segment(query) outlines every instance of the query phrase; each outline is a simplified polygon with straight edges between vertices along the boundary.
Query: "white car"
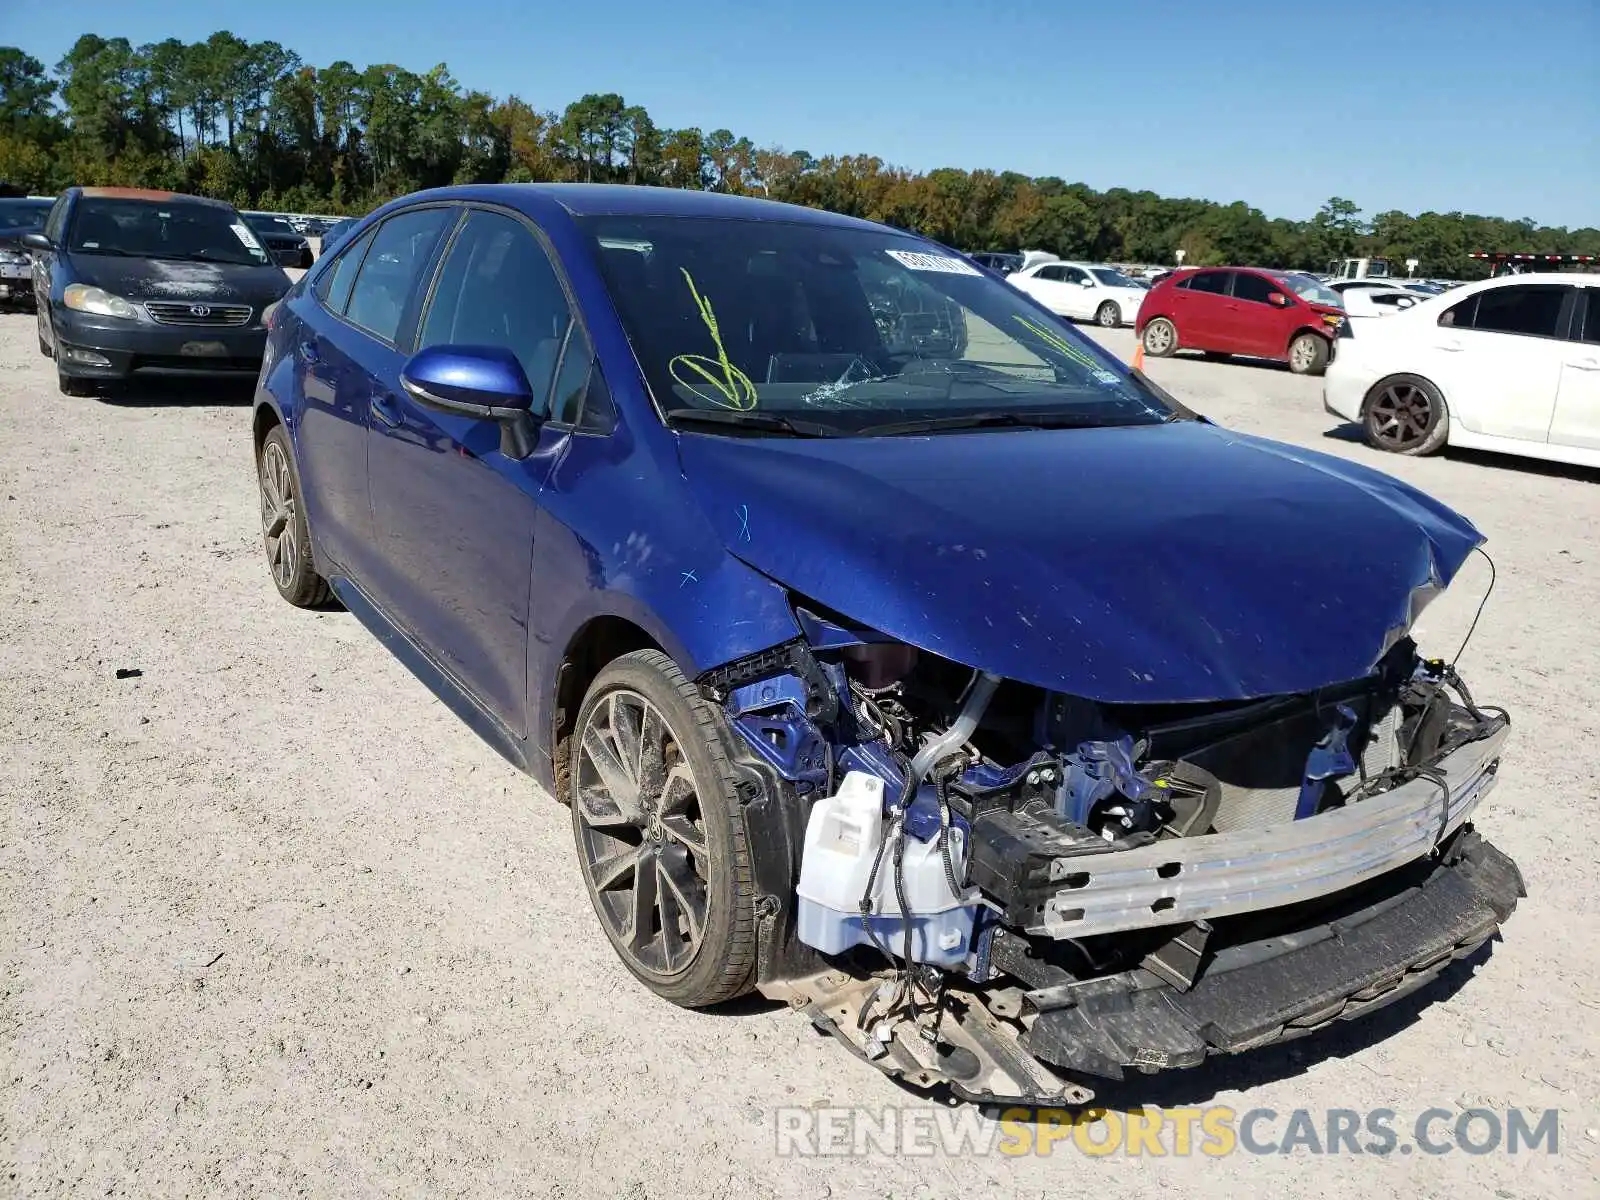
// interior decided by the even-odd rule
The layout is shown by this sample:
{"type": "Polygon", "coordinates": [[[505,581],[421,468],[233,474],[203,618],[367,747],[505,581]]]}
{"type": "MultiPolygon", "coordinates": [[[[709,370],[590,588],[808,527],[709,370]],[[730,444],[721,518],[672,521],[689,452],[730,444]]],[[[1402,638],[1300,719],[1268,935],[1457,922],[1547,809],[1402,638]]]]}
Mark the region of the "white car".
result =
{"type": "Polygon", "coordinates": [[[1134,323],[1140,306],[1148,292],[1115,268],[1103,265],[1059,261],[1032,264],[1007,277],[1007,282],[1032,296],[1056,314],[1074,319],[1093,320],[1100,326],[1109,328],[1134,323]]]}
{"type": "Polygon", "coordinates": [[[1425,297],[1417,292],[1395,287],[1351,287],[1340,290],[1340,303],[1350,317],[1365,317],[1388,316],[1410,308],[1423,301],[1425,297]]]}
{"type": "Polygon", "coordinates": [[[1429,454],[1446,445],[1495,451],[1600,468],[1600,275],[1539,274],[1507,277],[1465,285],[1380,321],[1346,322],[1324,377],[1324,406],[1330,413],[1363,425],[1370,445],[1407,456],[1429,454]]]}

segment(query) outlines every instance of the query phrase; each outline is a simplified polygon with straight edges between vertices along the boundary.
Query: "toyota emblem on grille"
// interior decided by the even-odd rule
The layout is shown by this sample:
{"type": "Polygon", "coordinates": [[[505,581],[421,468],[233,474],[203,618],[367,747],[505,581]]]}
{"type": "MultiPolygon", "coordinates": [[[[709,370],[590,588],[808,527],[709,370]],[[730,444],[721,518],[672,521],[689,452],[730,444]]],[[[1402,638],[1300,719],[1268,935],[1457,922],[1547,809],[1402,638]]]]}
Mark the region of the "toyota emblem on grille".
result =
{"type": "Polygon", "coordinates": [[[190,305],[189,311],[192,316],[203,318],[211,315],[211,307],[201,304],[190,305]]]}

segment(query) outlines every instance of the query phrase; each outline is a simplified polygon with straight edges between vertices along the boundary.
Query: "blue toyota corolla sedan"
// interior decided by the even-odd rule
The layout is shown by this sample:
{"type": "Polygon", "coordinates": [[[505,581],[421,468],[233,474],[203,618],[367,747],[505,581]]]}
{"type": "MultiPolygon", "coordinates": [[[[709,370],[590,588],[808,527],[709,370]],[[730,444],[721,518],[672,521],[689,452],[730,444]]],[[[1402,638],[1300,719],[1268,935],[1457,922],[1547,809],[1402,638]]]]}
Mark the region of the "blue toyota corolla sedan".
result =
{"type": "Polygon", "coordinates": [[[602,929],[631,973],[672,1002],[705,1006],[754,989],[785,999],[890,1075],[974,1097],[1081,1102],[1093,1077],[1182,1066],[1308,1032],[1414,989],[1496,932],[1523,892],[1515,865],[1471,828],[1471,814],[1496,781],[1509,718],[1474,699],[1451,663],[1420,657],[1410,627],[1483,540],[1467,520],[1387,474],[1215,427],[959,253],[901,231],[838,215],[727,195],[590,185],[498,185],[420,192],[369,214],[274,307],[253,422],[266,560],[280,594],[301,607],[339,600],[487,742],[571,807],[577,854],[602,929]]]}

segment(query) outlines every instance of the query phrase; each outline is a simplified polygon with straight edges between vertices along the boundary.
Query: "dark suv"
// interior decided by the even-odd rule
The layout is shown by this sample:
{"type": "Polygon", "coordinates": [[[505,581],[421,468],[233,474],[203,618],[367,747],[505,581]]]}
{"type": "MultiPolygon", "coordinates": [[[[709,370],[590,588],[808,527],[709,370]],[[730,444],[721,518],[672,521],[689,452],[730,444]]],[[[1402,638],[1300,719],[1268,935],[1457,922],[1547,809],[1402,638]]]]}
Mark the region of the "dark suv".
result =
{"type": "Polygon", "coordinates": [[[289,288],[289,280],[238,213],[224,202],[168,192],[113,188],[71,188],[55,201],[42,232],[25,235],[22,243],[35,253],[32,267],[40,352],[56,360],[59,385],[65,394],[88,394],[98,381],[120,381],[137,373],[253,377],[259,370],[265,345],[267,311],[289,288]]]}
{"type": "Polygon", "coordinates": [[[1136,327],[1146,353],[1161,358],[1182,349],[1200,350],[1210,355],[1239,355],[1285,361],[1294,373],[1320,375],[1331,357],[1333,340],[1345,318],[1339,295],[1309,275],[1252,268],[1202,268],[1177,271],[1154,285],[1140,308],[1136,327]]]}

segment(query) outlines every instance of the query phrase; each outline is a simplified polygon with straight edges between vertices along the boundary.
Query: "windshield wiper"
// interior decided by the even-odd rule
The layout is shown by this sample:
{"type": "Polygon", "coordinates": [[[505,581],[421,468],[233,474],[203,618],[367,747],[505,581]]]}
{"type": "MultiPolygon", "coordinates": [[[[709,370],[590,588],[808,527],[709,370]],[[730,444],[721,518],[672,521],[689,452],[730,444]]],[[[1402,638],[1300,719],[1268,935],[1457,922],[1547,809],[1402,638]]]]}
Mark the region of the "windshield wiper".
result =
{"type": "Polygon", "coordinates": [[[129,252],[113,247],[97,247],[93,248],[83,247],[71,248],[71,253],[83,253],[87,254],[130,257],[129,252]]]}
{"type": "Polygon", "coordinates": [[[1087,414],[1062,412],[1033,412],[1004,410],[927,418],[866,426],[858,431],[862,436],[891,436],[905,434],[997,427],[1049,429],[1062,428],[1091,428],[1124,423],[1087,414]]]}
{"type": "Polygon", "coordinates": [[[795,420],[776,413],[746,410],[682,408],[669,411],[665,418],[667,424],[673,428],[697,425],[720,426],[783,434],[799,437],[838,437],[842,431],[834,426],[806,420],[795,420]]]}

